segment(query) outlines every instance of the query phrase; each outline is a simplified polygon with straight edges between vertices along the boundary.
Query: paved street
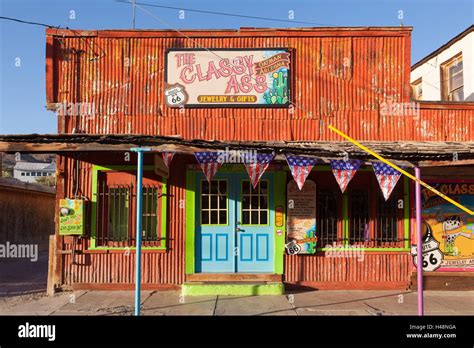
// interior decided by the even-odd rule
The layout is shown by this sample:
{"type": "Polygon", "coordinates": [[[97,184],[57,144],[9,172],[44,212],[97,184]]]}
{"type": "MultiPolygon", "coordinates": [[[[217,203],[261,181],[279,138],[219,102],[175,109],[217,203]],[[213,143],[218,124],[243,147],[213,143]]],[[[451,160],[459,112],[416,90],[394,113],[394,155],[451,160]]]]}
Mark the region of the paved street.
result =
{"type": "MultiPolygon", "coordinates": [[[[181,297],[179,291],[142,291],[142,315],[288,315],[417,315],[417,296],[415,292],[393,291],[361,291],[335,290],[333,291],[313,291],[287,294],[283,296],[253,296],[249,297],[219,296],[181,297]]],[[[49,298],[41,293],[17,296],[0,296],[0,315],[133,315],[134,291],[77,291],[61,293],[49,298]]],[[[426,291],[425,296],[425,311],[427,315],[474,315],[474,291],[426,291]]]]}

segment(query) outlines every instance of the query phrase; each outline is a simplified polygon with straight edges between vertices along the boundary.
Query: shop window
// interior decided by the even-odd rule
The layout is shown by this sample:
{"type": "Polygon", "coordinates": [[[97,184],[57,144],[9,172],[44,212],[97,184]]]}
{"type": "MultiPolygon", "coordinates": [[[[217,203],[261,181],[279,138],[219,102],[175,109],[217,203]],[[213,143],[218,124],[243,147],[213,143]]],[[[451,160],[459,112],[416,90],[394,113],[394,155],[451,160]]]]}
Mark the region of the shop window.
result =
{"type": "Polygon", "coordinates": [[[398,213],[396,193],[394,192],[389,199],[385,201],[384,197],[380,194],[378,198],[378,204],[376,226],[376,231],[375,229],[376,237],[376,245],[381,246],[387,243],[394,243],[398,242],[398,220],[397,213],[398,213]]]}
{"type": "Polygon", "coordinates": [[[369,233],[369,216],[370,212],[369,207],[369,194],[368,190],[359,190],[355,189],[350,191],[349,202],[349,243],[354,244],[363,244],[369,241],[370,236],[369,233]]]}
{"type": "MultiPolygon", "coordinates": [[[[136,235],[135,230],[136,219],[135,214],[135,209],[137,204],[136,195],[136,178],[133,174],[116,172],[102,172],[100,178],[97,193],[97,221],[96,246],[119,247],[134,247],[136,235]]],[[[166,219],[162,215],[164,201],[162,193],[162,184],[156,179],[145,173],[142,188],[142,238],[143,246],[158,247],[165,245],[162,234],[162,219],[166,219]],[[146,174],[149,178],[145,178],[146,174]]]]}
{"type": "Polygon", "coordinates": [[[318,244],[322,247],[336,243],[338,240],[337,232],[338,212],[338,207],[337,200],[338,192],[334,189],[317,188],[317,202],[318,206],[317,211],[317,228],[319,241],[318,244]]]}
{"type": "Polygon", "coordinates": [[[212,180],[210,183],[206,180],[201,180],[201,225],[227,225],[227,211],[228,207],[227,200],[227,180],[212,180]]]}
{"type": "Polygon", "coordinates": [[[249,180],[242,180],[242,198],[241,209],[242,225],[268,225],[268,180],[260,180],[256,187],[254,189],[249,180]]]}
{"type": "Polygon", "coordinates": [[[462,53],[457,55],[441,65],[441,80],[442,100],[449,101],[464,101],[463,76],[463,64],[462,53]]]}
{"type": "Polygon", "coordinates": [[[348,193],[349,204],[348,213],[349,224],[348,225],[348,236],[349,244],[363,246],[369,248],[379,248],[404,247],[404,242],[403,235],[404,231],[403,226],[403,207],[399,208],[399,200],[403,195],[403,185],[398,184],[386,202],[375,178],[367,178],[360,182],[366,185],[364,189],[360,188],[352,188],[348,193]]]}

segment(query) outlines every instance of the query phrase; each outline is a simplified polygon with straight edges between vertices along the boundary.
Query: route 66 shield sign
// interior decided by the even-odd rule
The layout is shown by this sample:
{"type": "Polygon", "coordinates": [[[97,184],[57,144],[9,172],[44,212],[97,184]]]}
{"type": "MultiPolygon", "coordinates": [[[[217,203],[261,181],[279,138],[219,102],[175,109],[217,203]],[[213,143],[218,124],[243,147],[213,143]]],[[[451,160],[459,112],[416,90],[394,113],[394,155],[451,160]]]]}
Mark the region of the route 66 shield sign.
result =
{"type": "Polygon", "coordinates": [[[298,254],[301,250],[301,246],[298,244],[293,240],[292,241],[286,244],[285,247],[289,255],[293,255],[298,254]]]}
{"type": "MultiPolygon", "coordinates": [[[[433,271],[437,269],[441,266],[442,261],[444,257],[443,253],[439,250],[439,242],[432,237],[427,240],[423,242],[422,247],[423,265],[422,266],[424,271],[433,271]]],[[[412,256],[413,254],[413,261],[416,267],[417,265],[417,246],[412,246],[411,251],[412,256]]]]}
{"type": "Polygon", "coordinates": [[[182,105],[186,104],[187,100],[188,100],[188,96],[185,90],[184,86],[183,86],[179,84],[176,84],[172,85],[167,85],[165,91],[164,90],[166,104],[170,107],[178,107],[182,105]]]}

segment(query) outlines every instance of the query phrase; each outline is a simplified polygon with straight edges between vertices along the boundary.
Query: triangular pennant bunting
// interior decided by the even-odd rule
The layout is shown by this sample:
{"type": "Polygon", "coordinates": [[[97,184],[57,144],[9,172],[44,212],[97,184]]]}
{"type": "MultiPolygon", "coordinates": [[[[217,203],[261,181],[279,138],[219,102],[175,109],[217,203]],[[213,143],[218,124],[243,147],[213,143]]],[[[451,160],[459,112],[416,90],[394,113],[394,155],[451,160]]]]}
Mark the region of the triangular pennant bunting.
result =
{"type": "Polygon", "coordinates": [[[249,157],[244,158],[244,163],[248,173],[251,183],[255,189],[261,177],[267,168],[274,157],[274,153],[268,154],[256,153],[258,154],[251,159],[253,160],[249,160],[249,157]]]}
{"type": "Polygon", "coordinates": [[[175,155],[175,152],[173,151],[169,151],[165,152],[162,152],[162,154],[163,160],[167,167],[169,168],[174,155],[175,155]]]}
{"type": "Polygon", "coordinates": [[[220,160],[221,152],[195,152],[194,154],[202,169],[204,174],[209,182],[210,182],[222,164],[222,161],[220,160]]]}
{"type": "Polygon", "coordinates": [[[302,190],[306,179],[312,169],[318,160],[314,158],[302,156],[298,156],[289,154],[285,154],[286,159],[289,167],[290,167],[291,173],[299,189],[302,190]]]}
{"type": "Polygon", "coordinates": [[[346,161],[342,160],[331,160],[331,165],[332,171],[341,189],[343,194],[349,183],[359,168],[362,162],[358,160],[350,160],[346,161]]]}
{"type": "Polygon", "coordinates": [[[396,185],[402,174],[399,171],[384,163],[376,162],[372,162],[373,169],[376,177],[378,181],[384,197],[386,201],[387,201],[396,185]]]}

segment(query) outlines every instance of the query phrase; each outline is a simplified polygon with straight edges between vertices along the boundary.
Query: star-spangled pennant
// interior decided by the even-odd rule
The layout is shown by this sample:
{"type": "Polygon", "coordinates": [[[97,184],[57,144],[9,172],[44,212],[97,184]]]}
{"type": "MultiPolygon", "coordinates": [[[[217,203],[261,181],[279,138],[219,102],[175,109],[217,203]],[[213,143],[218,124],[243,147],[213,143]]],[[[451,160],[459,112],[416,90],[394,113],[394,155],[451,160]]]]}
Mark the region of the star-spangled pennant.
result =
{"type": "Polygon", "coordinates": [[[195,152],[194,154],[201,167],[202,170],[209,183],[222,164],[223,163],[219,160],[220,152],[195,152]]]}
{"type": "Polygon", "coordinates": [[[384,163],[378,162],[372,162],[373,169],[384,197],[386,201],[387,201],[396,185],[402,174],[399,171],[384,163]]]}
{"type": "Polygon", "coordinates": [[[268,154],[258,153],[251,161],[248,157],[244,158],[244,164],[246,168],[251,182],[255,189],[261,177],[267,168],[274,157],[274,153],[268,154]]]}
{"type": "Polygon", "coordinates": [[[167,152],[162,152],[162,153],[163,160],[165,164],[169,169],[170,165],[170,164],[175,154],[175,152],[173,151],[165,151],[167,152]]]}
{"type": "Polygon", "coordinates": [[[286,159],[289,167],[290,167],[291,173],[299,189],[302,190],[303,186],[307,177],[318,160],[315,158],[302,156],[298,156],[289,154],[285,154],[286,159]]]}
{"type": "Polygon", "coordinates": [[[331,165],[332,171],[341,189],[343,194],[349,183],[354,176],[357,171],[362,163],[361,161],[357,160],[350,160],[346,161],[342,160],[331,160],[331,165]]]}

